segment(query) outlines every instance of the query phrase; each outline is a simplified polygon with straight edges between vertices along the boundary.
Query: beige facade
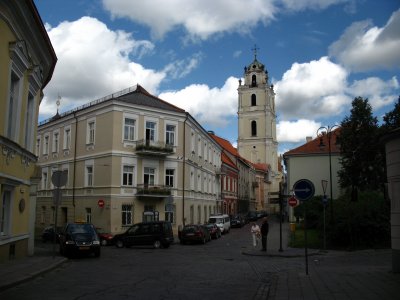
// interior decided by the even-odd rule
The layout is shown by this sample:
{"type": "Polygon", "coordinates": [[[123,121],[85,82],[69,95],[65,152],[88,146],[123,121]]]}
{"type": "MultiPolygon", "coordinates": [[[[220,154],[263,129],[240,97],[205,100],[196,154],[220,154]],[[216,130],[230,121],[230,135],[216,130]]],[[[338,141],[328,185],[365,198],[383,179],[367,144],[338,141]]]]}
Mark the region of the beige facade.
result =
{"type": "Polygon", "coordinates": [[[34,242],[33,222],[35,214],[36,191],[37,176],[35,164],[34,145],[39,105],[43,96],[42,91],[51,78],[57,59],[54,51],[33,1],[25,0],[17,1],[0,0],[0,123],[0,191],[1,195],[0,204],[0,261],[21,257],[33,254],[34,242]]]}
{"type": "Polygon", "coordinates": [[[67,170],[68,180],[66,186],[62,188],[63,196],[57,211],[58,226],[73,221],[87,221],[109,232],[116,233],[124,230],[131,224],[156,218],[171,221],[175,230],[184,223],[204,223],[211,213],[217,212],[220,205],[220,187],[217,171],[221,166],[221,148],[196,121],[190,114],[151,95],[139,85],[93,102],[85,106],[52,118],[39,126],[36,150],[42,170],[42,181],[38,194],[36,227],[41,228],[53,224],[55,218],[51,179],[52,173],[56,170],[67,170]]]}
{"type": "Polygon", "coordinates": [[[276,134],[275,91],[274,93],[273,85],[269,85],[268,73],[263,64],[258,61],[255,54],[253,62],[246,67],[244,71],[244,82],[239,81],[238,94],[238,151],[240,155],[249,161],[255,164],[264,164],[269,165],[269,181],[264,183],[259,188],[258,194],[266,195],[264,202],[256,204],[256,207],[274,207],[278,200],[279,184],[282,178],[282,174],[278,165],[278,144],[276,134]]]}

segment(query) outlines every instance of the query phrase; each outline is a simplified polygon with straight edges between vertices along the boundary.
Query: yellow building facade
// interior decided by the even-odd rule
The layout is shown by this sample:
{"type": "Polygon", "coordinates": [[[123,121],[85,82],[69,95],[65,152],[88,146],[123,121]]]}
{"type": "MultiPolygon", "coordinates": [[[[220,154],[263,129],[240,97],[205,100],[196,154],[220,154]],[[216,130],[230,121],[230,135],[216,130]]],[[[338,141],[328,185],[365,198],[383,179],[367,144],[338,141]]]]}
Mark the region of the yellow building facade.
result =
{"type": "Polygon", "coordinates": [[[35,213],[36,185],[40,180],[36,165],[37,158],[34,154],[34,149],[39,106],[43,95],[42,91],[51,78],[57,59],[34,2],[29,0],[13,1],[0,1],[0,147],[0,190],[1,194],[0,205],[0,262],[33,254],[34,236],[33,228],[35,213]]]}

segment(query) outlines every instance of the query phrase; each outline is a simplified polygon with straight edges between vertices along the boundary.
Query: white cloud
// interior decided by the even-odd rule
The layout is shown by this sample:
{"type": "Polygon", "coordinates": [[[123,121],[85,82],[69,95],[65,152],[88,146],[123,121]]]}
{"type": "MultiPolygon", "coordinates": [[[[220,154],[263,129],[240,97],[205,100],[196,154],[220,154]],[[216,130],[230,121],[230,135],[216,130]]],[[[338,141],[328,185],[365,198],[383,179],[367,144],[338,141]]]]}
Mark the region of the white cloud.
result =
{"type": "Polygon", "coordinates": [[[276,11],[274,4],[274,0],[255,0],[251,1],[235,0],[230,0],[229,4],[224,0],[207,0],[197,1],[177,0],[169,1],[167,5],[165,0],[157,0],[135,1],[133,4],[131,0],[103,0],[103,5],[105,9],[109,11],[114,18],[127,18],[131,20],[145,25],[151,28],[152,35],[156,38],[161,38],[168,32],[181,25],[191,37],[205,40],[212,35],[223,32],[247,32],[259,22],[267,23],[273,19],[276,11]]]}
{"type": "Polygon", "coordinates": [[[179,60],[177,60],[169,64],[164,68],[164,72],[169,74],[170,77],[174,79],[179,79],[184,77],[191,73],[192,70],[196,68],[199,64],[202,58],[202,54],[200,53],[195,53],[190,57],[185,59],[179,60]]]}
{"type": "Polygon", "coordinates": [[[351,2],[351,0],[282,0],[284,6],[290,10],[297,11],[301,11],[307,9],[313,9],[315,10],[320,9],[324,9],[332,5],[348,2],[351,2]]]}
{"type": "Polygon", "coordinates": [[[222,88],[211,88],[204,84],[193,84],[179,91],[175,91],[162,93],[158,97],[189,112],[203,127],[212,126],[226,126],[229,122],[229,118],[236,115],[237,109],[237,95],[238,79],[233,77],[229,77],[222,88]]]}
{"type": "Polygon", "coordinates": [[[317,130],[321,127],[321,123],[311,120],[304,119],[300,119],[292,122],[288,121],[282,121],[277,124],[277,139],[279,143],[292,143],[305,142],[307,136],[315,137],[317,130]]]}
{"type": "Polygon", "coordinates": [[[400,10],[396,10],[392,15],[385,26],[381,28],[373,27],[370,21],[357,22],[348,27],[338,41],[334,42],[329,48],[330,55],[335,57],[347,68],[354,71],[364,71],[384,69],[391,69],[400,68],[400,10]]]}
{"type": "Polygon", "coordinates": [[[369,102],[374,110],[377,110],[382,107],[392,104],[398,96],[394,91],[399,89],[399,83],[396,77],[394,77],[387,81],[383,81],[382,79],[375,77],[371,77],[363,80],[354,81],[352,85],[349,88],[349,92],[355,97],[360,96],[364,98],[368,98],[369,102]]]}
{"type": "Polygon", "coordinates": [[[288,120],[298,118],[318,118],[338,115],[342,112],[344,104],[349,104],[351,100],[344,92],[346,85],[347,72],[340,66],[331,62],[327,57],[323,57],[316,61],[300,64],[295,62],[292,66],[291,69],[285,72],[281,80],[275,83],[277,109],[279,116],[282,120],[288,120]]]}

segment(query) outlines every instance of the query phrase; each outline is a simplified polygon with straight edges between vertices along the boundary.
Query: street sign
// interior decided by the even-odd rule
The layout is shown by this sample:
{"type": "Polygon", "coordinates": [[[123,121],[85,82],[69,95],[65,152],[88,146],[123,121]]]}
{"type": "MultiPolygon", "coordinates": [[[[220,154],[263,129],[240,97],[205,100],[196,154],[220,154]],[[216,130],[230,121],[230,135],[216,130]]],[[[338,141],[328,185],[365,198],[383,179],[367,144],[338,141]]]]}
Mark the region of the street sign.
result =
{"type": "Polygon", "coordinates": [[[52,175],[51,180],[54,186],[57,187],[61,187],[65,185],[67,181],[68,177],[68,172],[66,171],[54,171],[52,175]]]}
{"type": "Polygon", "coordinates": [[[294,207],[298,205],[298,200],[294,197],[293,196],[288,199],[288,204],[292,207],[294,207]]]}
{"type": "Polygon", "coordinates": [[[327,205],[328,200],[326,195],[324,195],[322,200],[324,205],[327,205]]]}
{"type": "Polygon", "coordinates": [[[105,204],[104,200],[103,199],[99,199],[98,202],[98,206],[101,208],[103,208],[105,204]]]}
{"type": "Polygon", "coordinates": [[[314,184],[309,180],[305,179],[299,179],[293,186],[293,190],[296,197],[298,199],[301,201],[304,201],[309,199],[314,196],[315,190],[314,184]]]}

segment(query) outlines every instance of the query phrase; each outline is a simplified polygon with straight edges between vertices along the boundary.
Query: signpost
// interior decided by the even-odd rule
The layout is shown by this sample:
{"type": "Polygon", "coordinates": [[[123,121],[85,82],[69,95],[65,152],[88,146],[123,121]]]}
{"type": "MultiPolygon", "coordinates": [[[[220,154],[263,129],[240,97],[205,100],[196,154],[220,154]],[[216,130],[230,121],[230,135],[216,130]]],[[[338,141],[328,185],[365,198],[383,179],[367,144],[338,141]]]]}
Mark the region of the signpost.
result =
{"type": "Polygon", "coordinates": [[[53,259],[55,256],[56,235],[57,233],[57,225],[58,207],[61,203],[62,198],[62,194],[60,188],[60,187],[65,185],[67,182],[68,176],[68,172],[66,171],[54,171],[51,178],[52,183],[56,188],[53,192],[53,199],[55,207],[55,215],[54,230],[53,251],[53,259]]]}
{"type": "Polygon", "coordinates": [[[308,200],[314,196],[315,190],[314,184],[309,180],[305,179],[301,179],[297,181],[296,181],[294,185],[293,186],[293,190],[295,195],[297,199],[304,202],[304,231],[305,249],[306,271],[306,275],[308,275],[308,263],[307,242],[307,220],[306,216],[307,210],[307,200],[308,200]]]}

